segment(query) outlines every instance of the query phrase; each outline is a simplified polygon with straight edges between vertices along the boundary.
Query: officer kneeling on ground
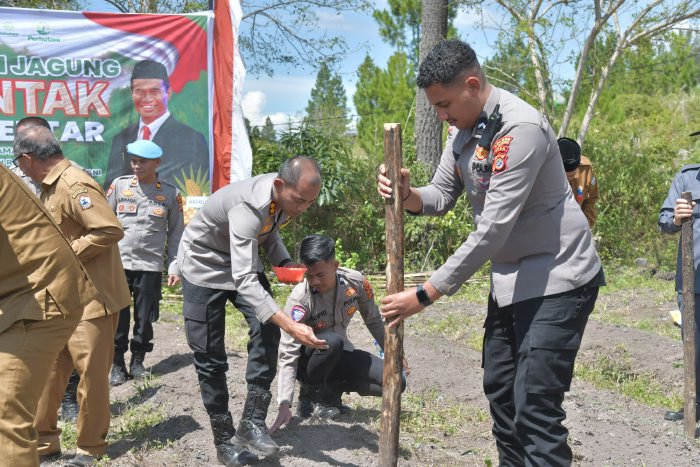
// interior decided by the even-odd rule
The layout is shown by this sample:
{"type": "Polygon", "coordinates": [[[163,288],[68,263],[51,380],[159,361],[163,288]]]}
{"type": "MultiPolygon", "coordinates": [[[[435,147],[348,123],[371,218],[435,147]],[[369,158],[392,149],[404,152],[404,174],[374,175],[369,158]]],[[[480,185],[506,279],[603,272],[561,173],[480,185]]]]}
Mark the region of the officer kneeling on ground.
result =
{"type": "MultiPolygon", "coordinates": [[[[335,245],[333,239],[320,235],[309,235],[301,242],[300,253],[301,261],[307,268],[306,279],[295,287],[286,302],[285,313],[296,322],[306,324],[313,328],[317,337],[328,342],[328,349],[322,350],[303,346],[283,331],[280,339],[278,392],[279,412],[275,422],[271,428],[273,432],[291,420],[295,379],[300,379],[301,384],[296,415],[306,419],[312,415],[322,418],[332,418],[350,409],[342,405],[341,396],[342,392],[356,392],[363,396],[382,396],[383,360],[365,351],[356,349],[348,338],[347,329],[354,314],[359,311],[368,330],[383,349],[384,335],[384,325],[374,300],[374,295],[369,281],[358,271],[340,267],[335,255],[335,245]]],[[[403,366],[406,371],[408,366],[405,360],[403,366]]],[[[402,390],[406,388],[404,378],[402,390]]]]}

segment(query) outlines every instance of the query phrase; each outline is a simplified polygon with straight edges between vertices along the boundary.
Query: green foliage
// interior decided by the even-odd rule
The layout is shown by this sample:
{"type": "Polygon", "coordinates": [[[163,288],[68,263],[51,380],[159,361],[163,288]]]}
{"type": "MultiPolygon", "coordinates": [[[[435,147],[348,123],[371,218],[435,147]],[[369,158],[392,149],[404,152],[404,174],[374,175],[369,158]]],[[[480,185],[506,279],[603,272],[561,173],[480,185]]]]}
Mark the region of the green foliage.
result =
{"type": "Polygon", "coordinates": [[[331,136],[341,136],[345,134],[349,121],[347,117],[348,112],[346,92],[339,74],[333,73],[324,61],[318,72],[315,85],[311,92],[311,97],[306,108],[308,126],[316,129],[331,136]]]}

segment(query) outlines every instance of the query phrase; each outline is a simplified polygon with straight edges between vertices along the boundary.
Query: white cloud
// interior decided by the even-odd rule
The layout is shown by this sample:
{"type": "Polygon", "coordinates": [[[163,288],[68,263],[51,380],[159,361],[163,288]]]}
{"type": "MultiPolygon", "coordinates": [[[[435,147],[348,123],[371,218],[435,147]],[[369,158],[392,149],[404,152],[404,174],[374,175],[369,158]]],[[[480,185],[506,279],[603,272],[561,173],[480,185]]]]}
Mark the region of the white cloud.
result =
{"type": "Polygon", "coordinates": [[[263,92],[257,91],[252,91],[244,94],[244,96],[241,104],[244,116],[250,121],[251,125],[255,126],[264,124],[265,118],[263,114],[267,99],[267,97],[263,92]]]}

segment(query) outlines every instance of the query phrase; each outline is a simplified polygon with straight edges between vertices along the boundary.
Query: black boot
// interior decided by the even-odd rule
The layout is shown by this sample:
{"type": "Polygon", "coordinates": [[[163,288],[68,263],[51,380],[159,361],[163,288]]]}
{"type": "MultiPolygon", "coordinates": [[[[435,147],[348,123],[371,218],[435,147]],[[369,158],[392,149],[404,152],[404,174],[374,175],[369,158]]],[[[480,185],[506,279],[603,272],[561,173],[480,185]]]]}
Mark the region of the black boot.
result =
{"type": "Polygon", "coordinates": [[[142,379],[149,375],[149,372],[147,372],[143,364],[145,355],[145,352],[136,350],[132,350],[131,354],[130,369],[131,376],[135,379],[142,379]]]}
{"type": "Polygon", "coordinates": [[[300,385],[299,395],[297,405],[296,416],[303,418],[309,418],[312,414],[314,409],[313,405],[313,401],[314,387],[303,382],[301,382],[300,385]]]}
{"type": "Polygon", "coordinates": [[[120,385],[124,383],[128,380],[128,375],[124,358],[124,353],[115,353],[113,359],[113,363],[110,376],[110,386],[116,386],[120,385]]]}
{"type": "Polygon", "coordinates": [[[258,461],[258,457],[246,450],[243,450],[237,447],[231,442],[231,438],[235,435],[235,431],[233,427],[231,413],[217,414],[210,417],[211,426],[214,438],[214,442],[217,452],[217,458],[220,463],[226,466],[238,466],[250,464],[258,461]]]}
{"type": "Polygon", "coordinates": [[[270,391],[260,388],[253,388],[248,391],[243,413],[236,435],[237,442],[247,446],[250,450],[259,452],[266,455],[276,454],[279,450],[279,446],[273,441],[269,434],[266,424],[266,419],[269,405],[272,397],[270,391]]]}
{"type": "Polygon", "coordinates": [[[77,388],[80,378],[76,371],[74,370],[68,382],[61,406],[61,419],[64,421],[75,421],[79,412],[79,408],[77,400],[77,388]]]}
{"type": "Polygon", "coordinates": [[[342,403],[342,395],[344,391],[343,388],[345,386],[344,382],[335,382],[329,383],[328,392],[328,399],[331,406],[337,408],[342,416],[352,411],[350,407],[342,403]]]}

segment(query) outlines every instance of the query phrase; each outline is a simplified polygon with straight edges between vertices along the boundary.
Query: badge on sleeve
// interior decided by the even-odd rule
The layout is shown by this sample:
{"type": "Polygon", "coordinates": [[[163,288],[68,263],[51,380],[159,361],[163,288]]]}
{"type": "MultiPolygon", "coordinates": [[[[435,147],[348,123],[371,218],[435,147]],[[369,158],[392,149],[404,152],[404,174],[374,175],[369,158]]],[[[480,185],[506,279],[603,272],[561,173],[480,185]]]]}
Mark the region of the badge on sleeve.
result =
{"type": "Polygon", "coordinates": [[[356,291],[354,288],[350,287],[347,290],[346,288],[345,294],[346,298],[350,298],[356,295],[356,291]]]}
{"type": "Polygon", "coordinates": [[[276,212],[276,203],[273,201],[272,201],[269,206],[269,213],[270,215],[274,215],[276,212]]]}
{"type": "Polygon", "coordinates": [[[497,174],[502,172],[507,169],[507,154],[502,154],[495,157],[493,162],[492,169],[493,174],[497,174]]]}
{"type": "Polygon", "coordinates": [[[72,198],[76,198],[78,195],[89,192],[88,191],[87,188],[83,188],[85,187],[81,188],[72,193],[71,196],[72,198]]]}
{"type": "Polygon", "coordinates": [[[83,210],[85,210],[91,207],[92,207],[92,205],[91,200],[89,196],[81,196],[79,199],[79,204],[83,210]]]}
{"type": "Polygon", "coordinates": [[[292,308],[291,315],[292,319],[296,322],[300,322],[305,316],[306,314],[306,310],[302,307],[297,305],[292,308]]]}
{"type": "Polygon", "coordinates": [[[363,288],[370,300],[373,300],[374,298],[373,290],[371,285],[369,281],[365,278],[363,284],[363,288]]]}
{"type": "Polygon", "coordinates": [[[501,173],[507,169],[507,163],[509,147],[513,139],[511,136],[502,136],[494,142],[491,149],[492,149],[494,156],[492,167],[492,173],[495,174],[501,173]]]}

